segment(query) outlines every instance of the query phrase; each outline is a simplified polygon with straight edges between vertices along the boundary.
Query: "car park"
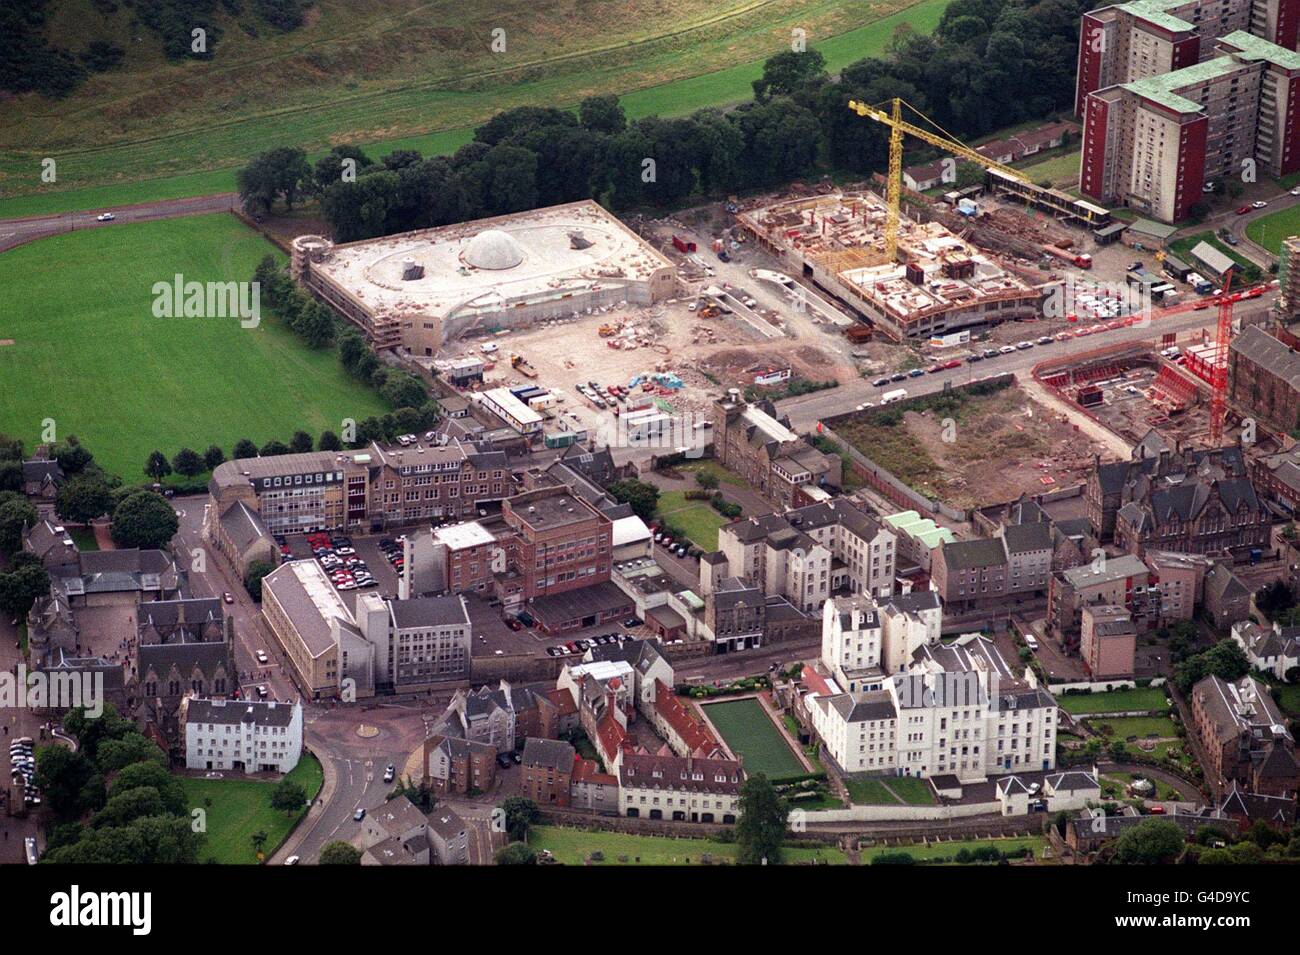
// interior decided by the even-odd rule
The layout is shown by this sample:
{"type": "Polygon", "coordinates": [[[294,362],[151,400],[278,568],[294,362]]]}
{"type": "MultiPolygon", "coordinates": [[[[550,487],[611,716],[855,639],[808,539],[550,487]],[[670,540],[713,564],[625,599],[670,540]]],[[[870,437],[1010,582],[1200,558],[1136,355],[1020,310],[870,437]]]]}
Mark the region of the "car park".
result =
{"type": "Polygon", "coordinates": [[[353,820],[359,822],[365,819],[366,811],[364,808],[358,808],[353,815],[353,820]]]}

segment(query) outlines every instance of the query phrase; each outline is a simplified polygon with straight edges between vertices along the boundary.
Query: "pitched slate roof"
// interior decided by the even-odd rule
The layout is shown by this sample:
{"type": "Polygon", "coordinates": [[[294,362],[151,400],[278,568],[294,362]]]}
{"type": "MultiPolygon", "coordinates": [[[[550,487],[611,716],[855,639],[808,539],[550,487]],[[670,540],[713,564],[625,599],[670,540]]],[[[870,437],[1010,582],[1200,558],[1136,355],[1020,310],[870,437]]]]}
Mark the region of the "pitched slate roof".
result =
{"type": "Polygon", "coordinates": [[[1002,541],[998,539],[978,539],[965,541],[945,542],[942,546],[941,551],[945,566],[951,570],[970,570],[1000,566],[1006,563],[1006,552],[1002,541]]]}
{"type": "Polygon", "coordinates": [[[569,772],[574,764],[575,751],[572,745],[564,741],[530,737],[526,739],[522,755],[522,766],[539,766],[549,768],[559,772],[569,772]]]}

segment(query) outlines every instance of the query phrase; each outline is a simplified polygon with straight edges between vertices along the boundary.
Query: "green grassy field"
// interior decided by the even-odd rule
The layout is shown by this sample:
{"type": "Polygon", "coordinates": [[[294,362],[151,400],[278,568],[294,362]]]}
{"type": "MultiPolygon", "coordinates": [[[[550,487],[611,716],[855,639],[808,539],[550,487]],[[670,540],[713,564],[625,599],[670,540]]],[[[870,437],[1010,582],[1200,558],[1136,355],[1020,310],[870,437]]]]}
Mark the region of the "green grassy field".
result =
{"type": "Polygon", "coordinates": [[[1253,220],[1246,226],[1246,234],[1253,241],[1274,254],[1278,254],[1282,241],[1289,236],[1300,234],[1300,204],[1253,220]]]}
{"type": "MultiPolygon", "coordinates": [[[[0,149],[0,218],[232,190],[235,166],[271,144],[293,144],[318,154],[338,142],[358,142],[377,155],[399,148],[415,148],[428,155],[450,152],[469,139],[472,128],[503,108],[529,104],[569,106],[594,93],[619,92],[629,116],[680,115],[705,106],[725,106],[749,99],[764,58],[789,47],[791,29],[800,26],[833,71],[883,50],[900,25],[928,34],[950,0],[739,0],[723,7],[700,0],[666,3],[624,0],[629,17],[583,16],[581,0],[544,4],[550,31],[540,30],[537,4],[514,0],[484,13],[444,0],[390,4],[361,0],[370,10],[349,10],[342,0],[321,3],[320,25],[260,46],[227,29],[225,49],[212,64],[150,62],[96,79],[93,88],[60,103],[31,108],[23,97],[0,107],[0,124],[23,149],[0,149]],[[47,155],[58,159],[59,181],[53,188],[42,186],[33,171],[47,155]],[[486,52],[491,28],[505,23],[509,52],[494,56],[486,52]],[[453,31],[436,26],[440,13],[457,25],[453,31]]],[[[88,11],[88,23],[103,19],[88,11]]]]}
{"type": "Polygon", "coordinates": [[[1018,167],[1034,182],[1041,185],[1050,185],[1058,188],[1077,185],[1080,173],[1081,149],[1072,147],[1069,151],[1043,161],[1018,167]]]}
{"type": "Polygon", "coordinates": [[[707,704],[704,710],[729,747],[743,758],[743,764],[748,774],[762,773],[774,781],[805,774],[807,771],[792,752],[789,745],[758,702],[754,698],[707,704]]]}
{"type": "Polygon", "coordinates": [[[1132,736],[1140,737],[1155,736],[1163,738],[1173,738],[1177,736],[1177,730],[1172,720],[1167,717],[1123,717],[1111,719],[1090,718],[1091,725],[1098,728],[1106,727],[1113,731],[1113,738],[1123,741],[1132,736]]]}
{"type": "MultiPolygon", "coordinates": [[[[596,865],[701,865],[701,857],[708,855],[713,859],[734,862],[738,846],[711,840],[636,835],[555,827],[535,826],[529,830],[528,844],[537,850],[548,849],[559,862],[569,865],[583,865],[587,856],[593,852],[601,852],[605,858],[596,865]]],[[[783,853],[786,864],[817,862],[833,864],[847,864],[847,859],[841,851],[831,848],[786,846],[783,853]]]]}
{"type": "Polygon", "coordinates": [[[1163,711],[1169,709],[1169,702],[1162,689],[1155,687],[1147,687],[1089,694],[1062,694],[1057,697],[1058,706],[1070,714],[1077,715],[1096,713],[1150,711],[1163,711]]]}
{"type": "Polygon", "coordinates": [[[234,441],[246,436],[259,445],[273,438],[286,442],[299,427],[317,437],[323,429],[338,429],[344,416],[359,420],[388,410],[376,394],[344,374],[334,350],[310,351],[286,328],[264,314],[257,328],[243,328],[237,319],[154,318],[152,285],[181,273],[187,280],[248,281],[257,262],[274,248],[230,216],[224,214],[118,226],[63,235],[5,252],[0,277],[0,300],[5,303],[0,336],[15,343],[0,348],[0,429],[35,444],[44,419],[53,417],[59,438],[74,433],[90,447],[100,464],[129,482],[142,481],[145,457],[156,447],[169,457],[186,444],[200,451],[215,442],[229,453],[234,441]]]}
{"type": "Polygon", "coordinates": [[[861,861],[865,864],[878,855],[904,852],[921,861],[953,857],[963,848],[972,850],[990,845],[995,846],[1002,852],[1013,852],[1022,848],[1032,848],[1036,857],[1041,855],[1043,849],[1048,845],[1046,837],[1027,837],[986,840],[973,840],[947,841],[924,844],[864,848],[861,852],[861,861]]]}
{"type": "Polygon", "coordinates": [[[715,511],[707,501],[687,500],[683,491],[669,491],[659,495],[658,514],[673,526],[680,529],[693,543],[707,551],[718,550],[718,529],[729,522],[715,511]]]}
{"type": "MultiPolygon", "coordinates": [[[[185,777],[180,780],[191,808],[205,809],[208,836],[200,853],[200,861],[213,861],[223,864],[254,864],[258,862],[251,838],[253,834],[261,832],[267,835],[263,850],[267,857],[280,845],[307,809],[291,815],[271,809],[270,800],[275,783],[240,779],[229,773],[227,778],[214,780],[185,777]]],[[[323,781],[321,766],[313,755],[306,753],[287,778],[301,784],[310,801],[318,794],[323,781]]]]}
{"type": "Polygon", "coordinates": [[[743,477],[719,465],[716,461],[706,460],[677,466],[677,470],[686,475],[690,481],[695,482],[695,473],[710,473],[718,480],[720,486],[727,485],[735,487],[748,488],[749,484],[743,477]]]}

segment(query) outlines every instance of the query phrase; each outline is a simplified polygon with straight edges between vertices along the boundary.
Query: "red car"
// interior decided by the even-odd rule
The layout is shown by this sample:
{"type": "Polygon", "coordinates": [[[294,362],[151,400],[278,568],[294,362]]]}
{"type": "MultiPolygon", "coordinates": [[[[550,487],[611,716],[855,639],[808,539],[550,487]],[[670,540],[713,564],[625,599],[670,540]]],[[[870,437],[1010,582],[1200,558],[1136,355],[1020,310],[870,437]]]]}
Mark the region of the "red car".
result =
{"type": "Polygon", "coordinates": [[[1244,215],[1249,213],[1253,210],[1251,206],[1247,205],[1241,207],[1236,210],[1236,215],[1244,215]]]}
{"type": "Polygon", "coordinates": [[[942,364],[942,368],[946,370],[954,369],[960,367],[962,363],[961,359],[952,359],[942,364]]]}
{"type": "Polygon", "coordinates": [[[505,618],[504,621],[510,630],[517,632],[522,630],[522,624],[517,619],[511,618],[505,618]]]}

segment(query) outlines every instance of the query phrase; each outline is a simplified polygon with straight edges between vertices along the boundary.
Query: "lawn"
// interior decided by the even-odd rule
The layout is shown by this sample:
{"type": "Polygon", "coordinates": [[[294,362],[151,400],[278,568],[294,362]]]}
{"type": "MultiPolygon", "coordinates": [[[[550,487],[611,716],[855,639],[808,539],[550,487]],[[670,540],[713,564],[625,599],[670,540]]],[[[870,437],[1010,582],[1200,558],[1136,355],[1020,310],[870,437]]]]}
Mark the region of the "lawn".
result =
{"type": "Polygon", "coordinates": [[[187,281],[249,281],[257,262],[274,248],[229,215],[220,214],[110,227],[62,235],[6,252],[0,275],[0,300],[5,302],[0,338],[16,342],[0,350],[0,432],[10,432],[34,447],[44,419],[53,418],[59,438],[74,434],[85,442],[101,465],[130,483],[144,481],[143,465],[151,450],[159,449],[169,458],[184,445],[201,451],[215,442],[229,454],[236,440],[246,436],[259,445],[273,438],[287,442],[297,428],[316,436],[324,429],[339,430],[343,418],[361,419],[387,411],[377,394],[344,374],[334,349],[312,350],[266,313],[255,328],[243,328],[237,318],[155,318],[153,285],[181,273],[187,281]]]}
{"type": "MultiPolygon", "coordinates": [[[[191,808],[203,808],[206,814],[207,838],[200,852],[200,861],[213,861],[223,864],[256,864],[257,860],[251,837],[258,831],[267,835],[263,851],[268,858],[292,830],[307,808],[292,815],[272,809],[270,803],[275,783],[240,779],[229,773],[225,779],[207,779],[185,777],[180,780],[191,808]]],[[[301,784],[310,802],[317,795],[323,782],[322,767],[313,755],[304,752],[303,758],[286,778],[301,784]]]]}
{"type": "Polygon", "coordinates": [[[1157,687],[1147,687],[1090,694],[1062,694],[1057,697],[1058,707],[1073,715],[1100,713],[1150,711],[1166,711],[1170,706],[1163,689],[1157,687]]]}
{"type": "MultiPolygon", "coordinates": [[[[1103,798],[1122,800],[1137,798],[1129,794],[1127,788],[1140,774],[1114,772],[1102,775],[1100,779],[1103,798]]],[[[1149,779],[1155,786],[1155,791],[1151,798],[1161,801],[1178,801],[1181,797],[1177,790],[1168,784],[1152,777],[1142,777],[1149,779]]]]}
{"type": "Polygon", "coordinates": [[[701,460],[701,461],[678,465],[676,469],[688,476],[688,480],[695,482],[695,473],[710,473],[718,480],[720,486],[725,485],[744,488],[749,488],[748,482],[741,476],[712,460],[701,460]]]}
{"type": "MultiPolygon", "coordinates": [[[[1177,239],[1169,244],[1169,251],[1191,264],[1190,250],[1202,241],[1207,242],[1213,247],[1235,261],[1247,272],[1258,272],[1259,268],[1254,262],[1223,242],[1212,232],[1204,232],[1191,236],[1177,239]]],[[[1234,287],[1240,282],[1234,281],[1234,287]]]]}
{"type": "Polygon", "coordinates": [[[657,513],[672,526],[680,530],[695,544],[706,551],[716,551],[718,547],[718,530],[729,521],[716,512],[707,501],[687,500],[683,491],[668,491],[660,494],[657,513]]]}
{"type": "Polygon", "coordinates": [[[68,532],[79,551],[95,551],[99,549],[95,534],[92,528],[88,527],[77,527],[75,528],[69,528],[68,532]]]}
{"type": "MultiPolygon", "coordinates": [[[[232,27],[225,30],[214,62],[155,68],[129,57],[130,68],[99,76],[65,103],[45,103],[36,111],[21,96],[7,109],[0,103],[0,121],[10,119],[10,140],[28,145],[0,155],[0,218],[234,190],[234,168],[269,144],[303,146],[313,157],[338,142],[359,142],[376,157],[397,148],[415,148],[427,155],[451,153],[471,137],[473,128],[501,109],[528,104],[567,107],[594,93],[618,92],[629,117],[679,114],[748,100],[765,58],[789,47],[791,28],[802,27],[833,73],[862,58],[881,55],[899,26],[930,34],[950,0],[740,0],[723,6],[695,0],[668,5],[623,0],[619,10],[588,16],[579,9],[556,11],[540,30],[534,7],[519,0],[482,9],[447,2],[334,0],[320,3],[311,27],[253,44],[232,27]],[[58,159],[58,191],[41,193],[29,170],[47,155],[58,159]],[[486,39],[492,26],[509,23],[507,51],[491,54],[486,39]],[[160,100],[159,87],[173,92],[160,100]]],[[[120,20],[120,45],[131,46],[134,36],[120,20]]],[[[104,31],[98,11],[80,18],[104,31]]]]}
{"type": "Polygon", "coordinates": [[[1032,848],[1036,857],[1041,856],[1042,850],[1048,845],[1046,837],[1026,837],[988,840],[967,840],[934,842],[925,844],[880,846],[863,849],[860,854],[861,861],[865,864],[875,857],[882,854],[904,852],[921,861],[953,857],[963,848],[973,850],[990,845],[995,846],[1002,852],[1013,852],[1022,848],[1032,848]]]}
{"type": "Polygon", "coordinates": [[[1123,741],[1131,737],[1143,737],[1154,736],[1162,738],[1177,738],[1177,730],[1171,718],[1163,717],[1127,717],[1108,719],[1090,718],[1089,722],[1098,729],[1109,728],[1112,732],[1112,738],[1123,741]]]}
{"type": "Polygon", "coordinates": [[[934,803],[933,791],[927,780],[915,777],[891,777],[884,780],[886,786],[902,799],[907,805],[930,805],[934,803]]]}
{"type": "Polygon", "coordinates": [[[1077,185],[1080,171],[1081,149],[1073,147],[1061,147],[1068,150],[1053,157],[1031,164],[1017,167],[1035,183],[1042,185],[1052,185],[1059,188],[1065,185],[1077,185]]]}
{"type": "Polygon", "coordinates": [[[1279,693],[1279,704],[1285,713],[1294,717],[1300,718],[1300,685],[1284,685],[1276,687],[1279,693]]]}
{"type": "Polygon", "coordinates": [[[900,805],[900,799],[886,786],[881,778],[875,777],[849,778],[845,777],[844,782],[852,803],[856,805],[900,805]]]}
{"type": "MultiPolygon", "coordinates": [[[[734,862],[739,848],[735,845],[712,840],[638,835],[601,831],[542,826],[534,826],[529,831],[528,844],[537,850],[548,849],[559,862],[569,865],[582,865],[591,852],[602,852],[604,860],[593,864],[616,865],[676,865],[699,864],[702,856],[734,862]]],[[[786,846],[783,853],[785,863],[823,862],[833,864],[847,864],[847,859],[840,850],[831,848],[786,846]]]]}
{"type": "Polygon", "coordinates": [[[1288,237],[1300,233],[1300,204],[1257,218],[1246,226],[1246,234],[1250,239],[1274,254],[1278,254],[1283,240],[1288,237]]]}
{"type": "Polygon", "coordinates": [[[774,781],[804,775],[807,771],[791,750],[790,746],[759,702],[751,698],[710,704],[703,708],[709,719],[733,751],[742,757],[745,770],[750,775],[762,773],[774,781]]]}

